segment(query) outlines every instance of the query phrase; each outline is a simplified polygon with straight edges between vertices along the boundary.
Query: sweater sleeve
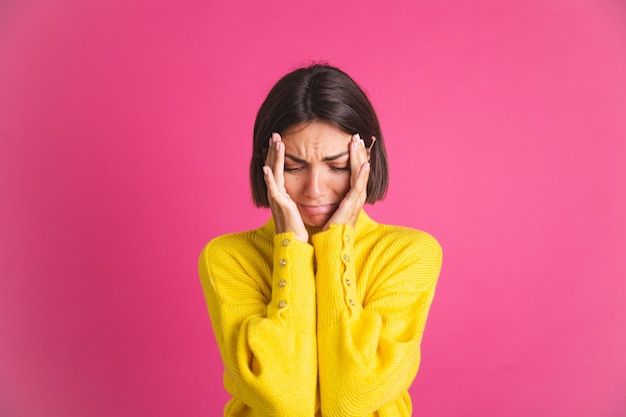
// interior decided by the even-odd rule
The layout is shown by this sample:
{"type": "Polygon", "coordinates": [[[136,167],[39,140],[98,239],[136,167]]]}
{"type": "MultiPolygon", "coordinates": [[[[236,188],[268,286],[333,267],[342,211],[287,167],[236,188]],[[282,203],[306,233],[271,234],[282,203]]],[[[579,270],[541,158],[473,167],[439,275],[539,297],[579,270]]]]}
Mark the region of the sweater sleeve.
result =
{"type": "Polygon", "coordinates": [[[316,277],[317,293],[319,378],[322,413],[326,417],[368,416],[401,397],[411,384],[417,372],[420,359],[420,345],[427,316],[433,297],[441,263],[441,249],[436,240],[426,233],[410,229],[398,229],[394,236],[382,238],[374,246],[371,252],[355,251],[353,228],[345,225],[331,225],[329,230],[314,236],[313,241],[318,267],[316,277]],[[367,280],[367,291],[357,289],[359,280],[367,280]],[[356,253],[360,254],[363,259],[356,259],[356,253]]]}
{"type": "Polygon", "coordinates": [[[224,415],[301,416],[313,416],[316,403],[317,376],[315,290],[313,270],[313,248],[308,244],[294,239],[291,232],[274,236],[271,248],[264,252],[248,240],[237,240],[228,235],[210,242],[202,252],[199,263],[199,272],[214,331],[224,364],[224,383],[227,390],[234,398],[227,407],[224,415]]]}

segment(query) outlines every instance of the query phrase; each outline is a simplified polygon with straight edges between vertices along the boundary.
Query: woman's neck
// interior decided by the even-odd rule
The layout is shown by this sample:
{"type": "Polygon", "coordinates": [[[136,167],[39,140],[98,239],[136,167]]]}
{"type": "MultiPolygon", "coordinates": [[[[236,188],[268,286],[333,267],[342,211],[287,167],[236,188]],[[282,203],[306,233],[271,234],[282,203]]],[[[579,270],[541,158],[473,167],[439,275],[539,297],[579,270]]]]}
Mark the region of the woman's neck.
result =
{"type": "Polygon", "coordinates": [[[320,232],[323,231],[323,227],[316,227],[305,225],[307,231],[309,235],[310,236],[311,236],[320,232]]]}

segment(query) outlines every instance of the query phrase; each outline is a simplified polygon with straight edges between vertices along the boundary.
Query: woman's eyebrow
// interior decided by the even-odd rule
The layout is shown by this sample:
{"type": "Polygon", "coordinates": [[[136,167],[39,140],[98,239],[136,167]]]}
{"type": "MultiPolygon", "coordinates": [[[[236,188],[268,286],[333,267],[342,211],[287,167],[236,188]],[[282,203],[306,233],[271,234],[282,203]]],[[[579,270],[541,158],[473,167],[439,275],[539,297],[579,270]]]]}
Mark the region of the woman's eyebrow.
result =
{"type": "Polygon", "coordinates": [[[347,151],[336,155],[325,157],[321,160],[324,161],[332,161],[340,158],[344,156],[349,155],[349,152],[347,151]]]}
{"type": "Polygon", "coordinates": [[[285,153],[285,157],[288,158],[297,163],[305,164],[308,162],[304,160],[296,157],[290,154],[285,153]]]}
{"type": "MultiPolygon", "coordinates": [[[[322,162],[332,161],[340,158],[344,156],[349,155],[348,151],[338,154],[322,158],[322,162]]],[[[300,163],[304,164],[308,162],[304,160],[297,157],[293,155],[285,153],[285,157],[288,158],[297,163],[300,163]]]]}

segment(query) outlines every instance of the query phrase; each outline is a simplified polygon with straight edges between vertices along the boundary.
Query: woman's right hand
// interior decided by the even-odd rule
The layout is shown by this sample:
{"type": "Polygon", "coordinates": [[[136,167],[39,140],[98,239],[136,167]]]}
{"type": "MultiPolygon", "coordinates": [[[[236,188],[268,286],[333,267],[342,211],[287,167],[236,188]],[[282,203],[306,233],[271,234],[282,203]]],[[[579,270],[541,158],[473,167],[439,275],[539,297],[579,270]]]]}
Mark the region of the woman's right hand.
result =
{"type": "Polygon", "coordinates": [[[284,172],[285,146],[279,134],[274,132],[269,141],[268,154],[263,168],[264,176],[267,187],[267,193],[277,234],[289,232],[293,232],[296,239],[304,242],[308,242],[308,233],[295,203],[288,194],[284,185],[284,172]]]}

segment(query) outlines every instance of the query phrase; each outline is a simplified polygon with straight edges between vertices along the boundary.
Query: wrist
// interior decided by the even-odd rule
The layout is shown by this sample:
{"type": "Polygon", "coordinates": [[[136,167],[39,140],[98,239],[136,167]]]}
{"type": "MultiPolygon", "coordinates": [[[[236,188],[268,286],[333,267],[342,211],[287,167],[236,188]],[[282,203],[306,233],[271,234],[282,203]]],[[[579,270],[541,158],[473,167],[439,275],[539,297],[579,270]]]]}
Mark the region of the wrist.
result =
{"type": "Polygon", "coordinates": [[[307,243],[309,239],[309,237],[308,233],[305,228],[305,230],[298,232],[294,232],[293,237],[294,235],[294,238],[303,242],[307,243]]]}

